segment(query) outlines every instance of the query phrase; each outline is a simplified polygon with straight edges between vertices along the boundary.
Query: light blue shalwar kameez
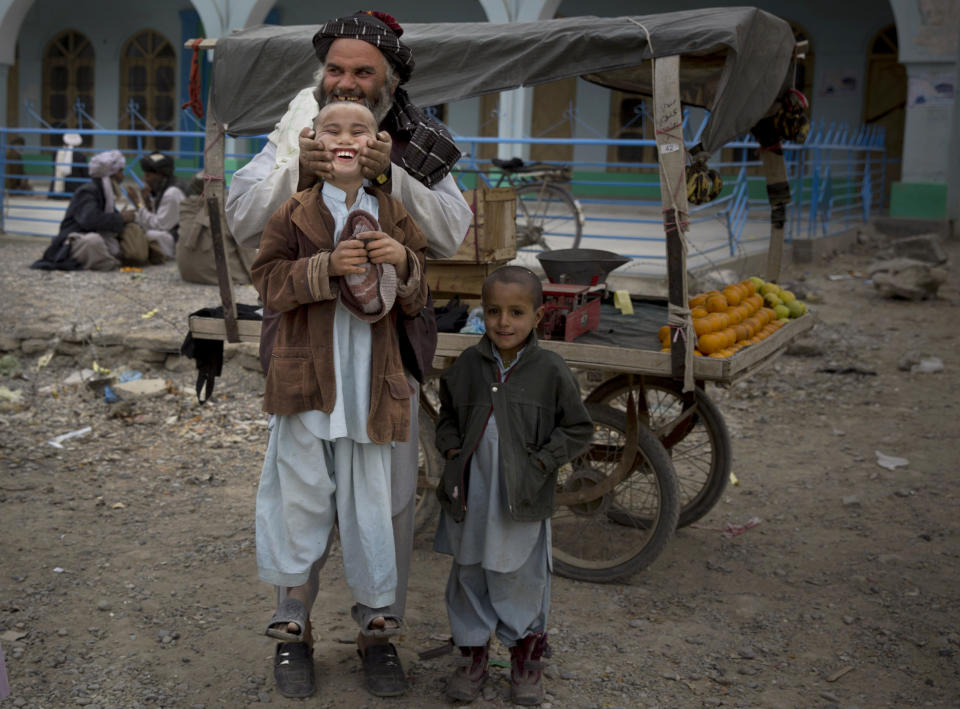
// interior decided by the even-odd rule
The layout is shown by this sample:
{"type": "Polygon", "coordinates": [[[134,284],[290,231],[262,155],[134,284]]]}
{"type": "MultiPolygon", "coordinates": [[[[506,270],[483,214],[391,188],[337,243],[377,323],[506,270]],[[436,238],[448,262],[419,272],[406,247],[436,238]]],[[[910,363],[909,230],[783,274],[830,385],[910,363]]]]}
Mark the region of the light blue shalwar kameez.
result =
{"type": "MultiPolygon", "coordinates": [[[[346,580],[357,603],[376,609],[394,603],[397,577],[391,513],[390,444],[372,444],[367,434],[371,368],[371,325],[355,317],[338,300],[334,317],[333,340],[336,399],[332,413],[313,410],[292,415],[274,415],[256,501],[256,537],[259,578],[274,585],[293,587],[306,583],[313,564],[325,554],[335,522],[339,527],[346,580]]],[[[335,236],[341,232],[349,212],[358,208],[378,216],[378,199],[360,189],[356,202],[348,208],[343,191],[325,182],[321,195],[335,222],[335,236]]]]}
{"type": "MultiPolygon", "coordinates": [[[[471,461],[466,518],[459,524],[445,514],[441,515],[435,542],[436,551],[454,556],[446,590],[446,601],[451,630],[456,646],[485,646],[493,632],[506,647],[513,647],[523,637],[544,630],[549,609],[551,557],[551,532],[549,519],[532,522],[517,522],[508,513],[504,480],[500,465],[498,427],[492,412],[471,461]]],[[[505,367],[495,347],[494,352],[503,382],[522,355],[522,349],[510,367],[505,367]]]]}

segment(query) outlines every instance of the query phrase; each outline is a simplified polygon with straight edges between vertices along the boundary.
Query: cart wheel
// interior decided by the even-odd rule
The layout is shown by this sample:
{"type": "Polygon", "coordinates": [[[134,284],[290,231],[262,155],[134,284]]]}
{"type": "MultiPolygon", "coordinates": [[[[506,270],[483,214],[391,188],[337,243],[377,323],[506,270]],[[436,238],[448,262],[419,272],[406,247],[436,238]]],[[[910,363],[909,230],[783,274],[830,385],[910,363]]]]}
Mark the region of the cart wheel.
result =
{"type": "Polygon", "coordinates": [[[516,187],[517,208],[516,223],[518,249],[532,249],[538,251],[545,251],[579,247],[582,234],[583,216],[579,202],[564,188],[547,182],[534,182],[516,187]]]}
{"type": "Polygon", "coordinates": [[[594,426],[594,437],[590,450],[561,469],[557,485],[558,503],[552,518],[552,546],[555,572],[561,576],[590,582],[612,582],[621,580],[649,566],[661,553],[675,530],[679,508],[676,483],[669,455],[653,433],[643,425],[638,426],[636,463],[624,478],[611,485],[626,438],[623,412],[605,405],[587,404],[594,426]],[[569,504],[562,503],[563,493],[580,493],[592,487],[609,490],[585,501],[569,504]],[[611,519],[611,511],[622,511],[627,521],[611,519]]]}
{"type": "MultiPolygon", "coordinates": [[[[635,398],[644,391],[650,429],[654,430],[672,458],[677,477],[680,503],[679,527],[686,526],[700,519],[710,511],[720,499],[729,479],[732,459],[732,445],[721,412],[700,387],[695,388],[693,402],[683,395],[681,382],[666,378],[633,375],[633,386],[635,398]]],[[[631,375],[620,374],[604,382],[586,397],[587,402],[604,403],[625,411],[626,396],[630,386],[631,375]]],[[[620,431],[625,429],[621,416],[620,431]]]]}

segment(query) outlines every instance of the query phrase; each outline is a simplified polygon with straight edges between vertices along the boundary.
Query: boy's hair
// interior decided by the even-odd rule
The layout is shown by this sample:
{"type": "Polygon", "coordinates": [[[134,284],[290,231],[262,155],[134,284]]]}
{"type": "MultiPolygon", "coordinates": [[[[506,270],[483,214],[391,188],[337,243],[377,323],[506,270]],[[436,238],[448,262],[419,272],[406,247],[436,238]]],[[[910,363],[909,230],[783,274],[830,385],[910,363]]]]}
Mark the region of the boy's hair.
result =
{"type": "Polygon", "coordinates": [[[314,121],[313,126],[314,130],[318,129],[321,119],[325,113],[334,108],[345,106],[355,106],[364,109],[369,115],[370,124],[372,125],[374,134],[378,132],[378,127],[376,119],[373,113],[365,103],[359,102],[333,101],[335,102],[329,102],[325,105],[321,107],[314,121]]]}
{"type": "Polygon", "coordinates": [[[481,296],[482,300],[486,300],[487,289],[494,283],[515,284],[526,286],[530,295],[534,310],[540,308],[543,303],[543,292],[540,278],[530,270],[522,266],[508,265],[497,269],[486,278],[483,284],[481,296]]]}

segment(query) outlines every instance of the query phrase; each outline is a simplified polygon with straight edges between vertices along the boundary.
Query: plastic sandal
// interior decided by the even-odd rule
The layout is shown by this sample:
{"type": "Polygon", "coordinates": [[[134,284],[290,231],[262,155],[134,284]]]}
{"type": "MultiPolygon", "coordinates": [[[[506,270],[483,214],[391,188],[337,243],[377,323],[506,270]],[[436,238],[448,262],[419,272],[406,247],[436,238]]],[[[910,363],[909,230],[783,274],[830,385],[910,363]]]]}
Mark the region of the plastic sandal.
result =
{"type": "Polygon", "coordinates": [[[304,639],[304,634],[308,616],[307,610],[301,601],[287,596],[269,622],[265,632],[267,636],[292,643],[302,643],[304,639]],[[287,624],[292,622],[297,624],[300,632],[294,633],[287,631],[287,624]]]}
{"type": "Polygon", "coordinates": [[[403,623],[402,619],[396,616],[377,612],[371,615],[366,625],[362,616],[361,608],[357,605],[351,607],[351,615],[353,619],[362,629],[361,634],[367,637],[376,638],[388,638],[402,633],[403,629],[403,623]],[[381,628],[374,628],[370,627],[370,622],[377,617],[383,617],[387,623],[387,627],[381,628]],[[395,624],[394,627],[389,627],[391,622],[395,624]]]}

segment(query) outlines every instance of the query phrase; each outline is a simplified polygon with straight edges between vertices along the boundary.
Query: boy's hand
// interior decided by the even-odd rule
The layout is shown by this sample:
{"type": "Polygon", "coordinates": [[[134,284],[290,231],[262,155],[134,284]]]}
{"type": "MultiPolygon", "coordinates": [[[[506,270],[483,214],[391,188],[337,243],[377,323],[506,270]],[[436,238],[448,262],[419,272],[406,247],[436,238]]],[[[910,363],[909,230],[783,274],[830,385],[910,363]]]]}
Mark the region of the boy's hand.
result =
{"type": "Polygon", "coordinates": [[[331,254],[328,270],[330,276],[339,276],[351,274],[362,274],[366,271],[365,264],[369,261],[367,251],[362,241],[355,239],[340,241],[331,254]]]}
{"type": "Polygon", "coordinates": [[[359,160],[363,177],[372,180],[386,172],[390,164],[390,157],[392,146],[391,136],[385,131],[380,131],[374,139],[369,139],[368,145],[361,150],[359,160]]]}
{"type": "Polygon", "coordinates": [[[383,232],[368,232],[362,235],[366,240],[367,251],[370,261],[375,264],[390,263],[395,267],[398,279],[402,282],[407,281],[408,273],[407,252],[404,246],[383,232]]]}
{"type": "Polygon", "coordinates": [[[445,459],[450,460],[457,456],[460,452],[461,449],[457,448],[447,450],[445,454],[445,459]]]}
{"type": "Polygon", "coordinates": [[[333,154],[324,147],[322,143],[315,139],[315,131],[310,127],[305,127],[300,133],[298,138],[299,154],[299,173],[298,190],[306,189],[316,182],[317,178],[328,180],[333,177],[333,154]]]}

